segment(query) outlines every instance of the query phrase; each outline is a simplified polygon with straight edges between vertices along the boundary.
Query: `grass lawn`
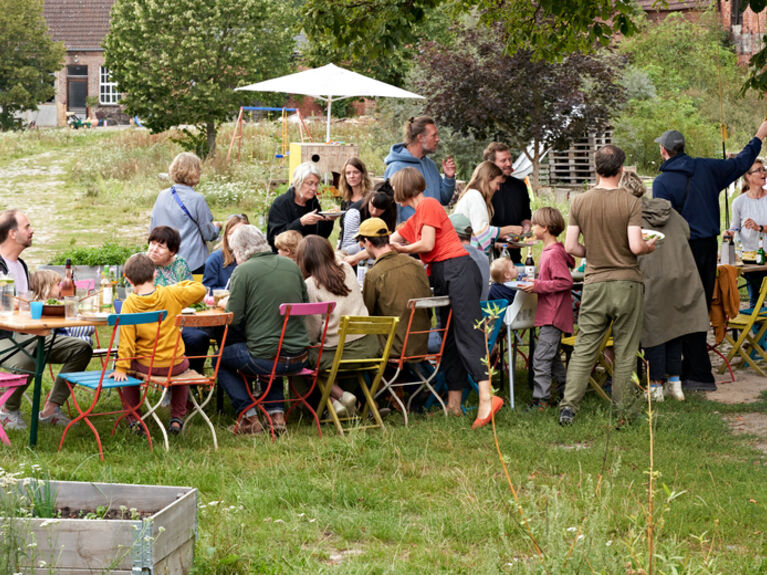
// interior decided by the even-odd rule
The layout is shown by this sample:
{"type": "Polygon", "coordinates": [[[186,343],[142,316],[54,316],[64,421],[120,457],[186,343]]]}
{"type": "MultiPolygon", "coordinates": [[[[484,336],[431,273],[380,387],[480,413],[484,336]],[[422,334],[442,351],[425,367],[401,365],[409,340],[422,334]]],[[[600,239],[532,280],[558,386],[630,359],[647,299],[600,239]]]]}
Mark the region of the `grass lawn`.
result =
{"type": "MultiPolygon", "coordinates": [[[[399,415],[389,417],[385,431],[364,431],[340,437],[328,426],[321,440],[307,422],[291,424],[289,434],[273,442],[265,437],[233,437],[224,430],[233,421],[230,410],[215,418],[221,449],[213,451],[207,429],[197,417],[182,436],[173,438],[170,452],[148,450],[145,441],[120,429],[109,438],[110,421],[100,421],[106,461],[100,464],[91,432],[83,425],[71,432],[61,453],[57,450],[60,431],[44,427],[36,450],[27,450],[25,433],[9,432],[13,447],[0,445],[0,465],[6,472],[36,473],[63,480],[153,483],[198,487],[201,500],[195,574],[294,573],[631,573],[648,573],[649,429],[646,421],[616,432],[610,424],[609,405],[589,393],[573,427],[558,427],[555,411],[527,414],[522,407],[530,400],[523,370],[517,376],[517,410],[503,409],[496,420],[498,440],[516,497],[509,486],[489,428],[471,431],[472,417],[416,416],[406,429],[399,415]]],[[[767,412],[767,399],[745,406],[724,406],[694,395],[682,403],[668,401],[657,406],[654,445],[655,573],[766,573],[767,459],[749,444],[753,437],[732,435],[722,417],[723,412],[767,412]]],[[[164,171],[178,149],[166,136],[151,136],[139,131],[69,132],[61,130],[0,137],[0,198],[28,212],[37,231],[34,244],[23,256],[34,266],[68,245],[99,245],[107,239],[141,243],[155,194],[165,185],[156,175],[164,171]]],[[[246,156],[252,160],[226,168],[220,158],[207,165],[203,183],[216,216],[243,211],[256,216],[269,204],[268,178],[285,177],[269,157],[278,144],[268,127],[254,130],[246,156]]],[[[367,162],[381,161],[387,136],[371,126],[346,133],[346,141],[359,141],[367,162]]]]}

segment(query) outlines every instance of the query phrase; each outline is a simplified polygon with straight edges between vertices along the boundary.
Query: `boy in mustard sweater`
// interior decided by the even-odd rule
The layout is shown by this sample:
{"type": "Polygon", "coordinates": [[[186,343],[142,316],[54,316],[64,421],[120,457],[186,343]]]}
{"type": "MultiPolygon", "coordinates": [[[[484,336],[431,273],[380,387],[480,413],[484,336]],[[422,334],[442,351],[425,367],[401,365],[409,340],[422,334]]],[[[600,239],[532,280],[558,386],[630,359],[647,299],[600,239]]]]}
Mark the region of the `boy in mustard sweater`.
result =
{"type": "MultiPolygon", "coordinates": [[[[167,375],[173,357],[178,331],[174,324],[176,316],[180,314],[182,309],[202,300],[207,291],[202,283],[184,281],[168,286],[154,286],[155,266],[151,259],[143,252],[130,257],[124,265],[124,273],[134,292],[128,296],[122,306],[121,313],[135,313],[166,310],[168,314],[161,325],[152,367],[152,375],[167,375]]],[[[125,381],[129,370],[147,374],[157,331],[156,324],[145,324],[120,327],[120,339],[115,370],[110,376],[117,381],[125,381]],[[141,359],[124,359],[138,356],[146,356],[141,359]]],[[[171,391],[170,421],[168,429],[172,434],[182,431],[188,393],[188,386],[172,386],[171,391]]],[[[122,399],[125,408],[140,403],[139,387],[135,386],[123,389],[122,399]]],[[[173,366],[172,375],[178,375],[189,369],[189,360],[183,356],[182,360],[173,366]]],[[[179,340],[179,353],[185,352],[183,340],[179,340]]],[[[129,416],[132,421],[136,418],[129,416]]]]}

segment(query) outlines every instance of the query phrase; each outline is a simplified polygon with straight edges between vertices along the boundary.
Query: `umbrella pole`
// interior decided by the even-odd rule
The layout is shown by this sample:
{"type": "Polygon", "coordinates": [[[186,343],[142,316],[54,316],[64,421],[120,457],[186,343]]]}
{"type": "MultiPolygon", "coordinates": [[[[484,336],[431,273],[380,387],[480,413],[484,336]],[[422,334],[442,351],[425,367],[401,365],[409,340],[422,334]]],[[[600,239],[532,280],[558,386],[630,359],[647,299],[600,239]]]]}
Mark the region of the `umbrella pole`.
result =
{"type": "Polygon", "coordinates": [[[329,96],[327,100],[327,114],[326,137],[326,143],[330,143],[330,136],[331,114],[332,100],[332,96],[329,96]]]}

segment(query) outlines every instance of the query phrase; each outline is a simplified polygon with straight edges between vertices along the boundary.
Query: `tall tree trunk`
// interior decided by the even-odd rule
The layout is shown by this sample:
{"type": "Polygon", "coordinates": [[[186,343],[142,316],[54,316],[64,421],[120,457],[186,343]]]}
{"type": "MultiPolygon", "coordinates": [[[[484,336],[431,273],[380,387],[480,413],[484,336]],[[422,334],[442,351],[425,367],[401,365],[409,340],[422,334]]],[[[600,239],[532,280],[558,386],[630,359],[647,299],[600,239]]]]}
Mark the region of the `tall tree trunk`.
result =
{"type": "Polygon", "coordinates": [[[206,123],[206,129],[208,148],[209,151],[208,156],[210,159],[214,158],[216,149],[216,126],[214,120],[208,120],[206,123]]]}

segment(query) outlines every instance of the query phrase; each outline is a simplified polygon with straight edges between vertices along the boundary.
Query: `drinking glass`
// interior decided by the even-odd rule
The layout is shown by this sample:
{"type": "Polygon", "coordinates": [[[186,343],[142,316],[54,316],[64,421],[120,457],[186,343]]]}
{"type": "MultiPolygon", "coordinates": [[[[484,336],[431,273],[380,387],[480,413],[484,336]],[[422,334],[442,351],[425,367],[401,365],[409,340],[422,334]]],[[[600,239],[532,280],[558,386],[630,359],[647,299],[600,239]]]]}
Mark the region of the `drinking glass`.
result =
{"type": "Polygon", "coordinates": [[[4,284],[0,286],[0,314],[5,315],[13,315],[15,304],[15,292],[13,284],[4,284]]]}
{"type": "Polygon", "coordinates": [[[66,319],[77,319],[78,315],[78,298],[75,296],[69,296],[65,297],[64,296],[65,314],[66,319]]]}
{"type": "Polygon", "coordinates": [[[41,319],[42,316],[43,306],[44,305],[42,301],[34,301],[30,303],[30,314],[32,319],[41,319]]]}

